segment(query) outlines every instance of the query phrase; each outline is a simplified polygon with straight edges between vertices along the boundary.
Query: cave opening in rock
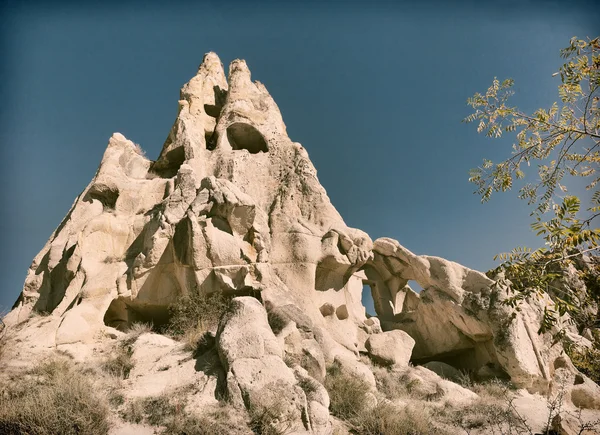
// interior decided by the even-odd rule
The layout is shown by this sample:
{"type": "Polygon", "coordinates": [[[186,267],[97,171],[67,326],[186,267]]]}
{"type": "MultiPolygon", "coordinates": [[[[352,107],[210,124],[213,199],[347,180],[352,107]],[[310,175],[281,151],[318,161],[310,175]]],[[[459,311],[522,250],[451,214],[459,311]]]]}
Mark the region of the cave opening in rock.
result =
{"type": "Polygon", "coordinates": [[[119,191],[117,187],[113,186],[109,186],[105,184],[101,183],[94,183],[86,195],[86,199],[93,199],[97,200],[101,202],[105,211],[110,210],[114,210],[116,205],[117,200],[119,196],[119,191]]]}
{"type": "Polygon", "coordinates": [[[246,123],[236,122],[227,127],[227,137],[233,150],[238,150],[245,149],[254,154],[261,152],[268,152],[268,149],[266,141],[260,132],[254,127],[246,123]]]}
{"type": "Polygon", "coordinates": [[[411,359],[411,363],[415,365],[422,365],[433,361],[445,363],[459,370],[472,371],[478,368],[476,349],[474,348],[469,348],[456,350],[439,354],[425,358],[411,359]]]}
{"type": "Polygon", "coordinates": [[[176,175],[179,169],[185,160],[185,151],[183,146],[180,146],[173,148],[164,154],[161,159],[153,163],[148,171],[162,178],[171,178],[176,175]]]}
{"type": "Polygon", "coordinates": [[[131,326],[135,323],[142,323],[151,325],[153,330],[159,331],[165,328],[169,322],[170,318],[168,307],[159,305],[137,304],[123,298],[116,298],[111,303],[105,314],[104,319],[104,324],[124,332],[128,331],[131,326]]]}

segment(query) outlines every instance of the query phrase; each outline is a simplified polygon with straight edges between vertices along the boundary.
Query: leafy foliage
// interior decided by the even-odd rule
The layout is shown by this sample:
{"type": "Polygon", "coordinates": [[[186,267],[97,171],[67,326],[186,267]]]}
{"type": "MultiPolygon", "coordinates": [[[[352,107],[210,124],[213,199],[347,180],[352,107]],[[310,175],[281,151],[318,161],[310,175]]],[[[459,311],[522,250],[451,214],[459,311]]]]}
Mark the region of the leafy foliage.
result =
{"type": "Polygon", "coordinates": [[[600,349],[596,348],[589,348],[585,349],[573,349],[568,352],[570,359],[578,370],[600,385],[600,349]]]}
{"type": "Polygon", "coordinates": [[[537,180],[520,186],[519,197],[532,206],[533,230],[545,239],[545,248],[534,250],[522,247],[496,257],[503,263],[491,273],[495,276],[503,276],[515,294],[505,302],[516,308],[520,301],[535,294],[550,293],[556,306],[546,308],[539,332],[546,332],[556,323],[559,316],[568,313],[575,317],[580,314],[587,301],[572,292],[556,288],[553,283],[560,277],[560,269],[567,267],[574,257],[599,249],[600,230],[594,227],[594,219],[600,216],[600,199],[598,165],[600,159],[600,38],[583,40],[574,37],[560,55],[567,60],[554,75],[560,75],[561,83],[558,87],[560,102],[556,102],[548,109],[540,108],[530,115],[509,104],[514,82],[511,78],[501,82],[496,79],[484,94],[477,93],[467,102],[475,111],[463,121],[469,123],[478,122],[477,131],[491,138],[499,138],[505,133],[516,133],[512,155],[498,164],[486,159],[480,167],[471,170],[469,181],[475,184],[483,202],[488,202],[494,192],[504,192],[513,188],[513,183],[526,177],[525,168],[537,163],[537,180]],[[567,192],[566,177],[578,177],[586,179],[587,189],[592,191],[588,207],[582,212],[580,198],[567,192]]]}

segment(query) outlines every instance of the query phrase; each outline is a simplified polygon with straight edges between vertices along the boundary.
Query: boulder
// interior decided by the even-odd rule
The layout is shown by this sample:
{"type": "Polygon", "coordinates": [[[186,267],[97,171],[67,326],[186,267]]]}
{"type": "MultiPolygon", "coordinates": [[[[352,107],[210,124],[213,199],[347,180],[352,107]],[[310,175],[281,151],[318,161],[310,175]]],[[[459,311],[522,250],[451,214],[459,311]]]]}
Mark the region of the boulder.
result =
{"type": "Polygon", "coordinates": [[[367,350],[372,358],[379,363],[387,365],[393,365],[406,366],[411,359],[411,355],[415,342],[406,332],[399,330],[394,330],[370,335],[365,344],[367,350]]]}
{"type": "Polygon", "coordinates": [[[231,401],[239,407],[244,406],[251,412],[263,412],[263,410],[285,416],[286,424],[298,430],[306,429],[302,417],[307,411],[307,403],[305,394],[297,384],[294,374],[283,361],[283,350],[268,324],[266,310],[257,299],[250,297],[233,298],[230,308],[221,321],[216,339],[216,344],[221,362],[227,373],[227,390],[231,401]]]}

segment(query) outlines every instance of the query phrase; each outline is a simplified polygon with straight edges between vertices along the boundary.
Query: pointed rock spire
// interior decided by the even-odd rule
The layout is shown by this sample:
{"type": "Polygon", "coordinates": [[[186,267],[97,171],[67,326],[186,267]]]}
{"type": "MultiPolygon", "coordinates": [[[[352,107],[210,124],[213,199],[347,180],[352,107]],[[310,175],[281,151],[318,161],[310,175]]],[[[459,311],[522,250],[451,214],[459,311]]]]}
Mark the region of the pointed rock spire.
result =
{"type": "Polygon", "coordinates": [[[226,149],[246,149],[251,153],[256,153],[262,151],[268,151],[267,145],[282,142],[291,142],[287,135],[285,125],[277,105],[265,87],[258,81],[252,83],[250,71],[245,61],[237,59],[230,63],[229,74],[229,92],[215,131],[218,138],[217,148],[226,149]]]}
{"type": "Polygon", "coordinates": [[[225,100],[228,86],[222,64],[218,56],[211,51],[205,55],[196,75],[181,88],[178,115],[172,128],[166,140],[160,155],[153,167],[153,171],[171,176],[176,172],[178,167],[185,161],[200,155],[201,151],[207,148],[207,142],[212,135],[225,100]]]}

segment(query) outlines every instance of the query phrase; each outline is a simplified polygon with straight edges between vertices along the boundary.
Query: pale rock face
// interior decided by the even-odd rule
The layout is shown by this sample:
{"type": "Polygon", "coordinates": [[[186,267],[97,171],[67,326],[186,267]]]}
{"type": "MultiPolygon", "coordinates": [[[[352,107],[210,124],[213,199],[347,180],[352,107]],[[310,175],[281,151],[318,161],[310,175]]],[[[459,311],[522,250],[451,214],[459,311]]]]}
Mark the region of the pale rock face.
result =
{"type": "MultiPolygon", "coordinates": [[[[325,396],[307,397],[298,384],[305,374],[318,384],[324,380],[326,366],[336,361],[345,372],[363,379],[375,390],[376,385],[372,370],[358,358],[360,351],[396,367],[438,361],[486,375],[490,373],[509,377],[515,384],[535,392],[554,391],[562,347],[550,345],[552,332],[539,336],[536,330],[548,300],[528,300],[514,319],[502,303],[507,293],[483,274],[439,257],[416,255],[388,237],[374,241],[360,229],[348,228],[328,197],[304,148],[290,139],[278,108],[263,84],[253,81],[245,61],[232,61],[227,77],[218,56],[209,52],[193,78],[182,88],[176,119],[156,162],[145,157],[138,146],[117,132],[110,139],[97,172],[30,266],[20,298],[3,321],[14,338],[11,365],[27,364],[55,348],[85,353],[107,337],[126,330],[136,321],[162,326],[169,321],[168,306],[186,294],[221,292],[236,298],[233,311],[220,323],[217,339],[218,354],[205,355],[221,364],[228,392],[240,406],[283,398],[298,431],[331,432],[325,396]],[[367,317],[361,301],[364,285],[370,285],[377,317],[367,317]],[[265,309],[280,320],[281,328],[270,327],[265,309]],[[419,295],[407,285],[413,279],[424,289],[419,295]],[[29,318],[35,312],[50,314],[46,321],[29,318]],[[300,362],[292,371],[283,359],[300,362]]],[[[141,377],[134,383],[136,391],[161,391],[169,378],[144,358],[153,358],[171,367],[180,350],[146,337],[147,347],[135,347],[141,377]]],[[[571,401],[595,408],[600,394],[585,380],[569,388],[571,401]]],[[[192,374],[190,363],[176,370],[176,378],[191,376],[207,382],[206,395],[216,391],[218,376],[192,374]]],[[[436,380],[425,384],[450,391],[454,383],[436,380]]],[[[417,367],[411,375],[428,380],[432,371],[417,367]]],[[[568,331],[574,343],[586,343],[574,330],[568,331]]],[[[570,377],[580,376],[571,365],[565,364],[570,377]]],[[[470,395],[460,390],[456,396],[463,399],[470,395]]]]}
{"type": "Polygon", "coordinates": [[[366,348],[372,358],[379,363],[390,365],[394,365],[407,366],[410,360],[415,341],[406,332],[399,330],[393,330],[369,336],[366,342],[366,348]]]}
{"type": "Polygon", "coordinates": [[[245,406],[250,410],[262,406],[280,406],[281,412],[292,425],[294,430],[310,429],[310,423],[303,422],[303,417],[309,413],[306,395],[298,385],[295,374],[283,361],[283,351],[269,326],[265,309],[257,299],[250,297],[239,297],[233,299],[231,308],[222,321],[217,336],[217,346],[221,362],[227,371],[228,396],[233,403],[245,406]]]}

